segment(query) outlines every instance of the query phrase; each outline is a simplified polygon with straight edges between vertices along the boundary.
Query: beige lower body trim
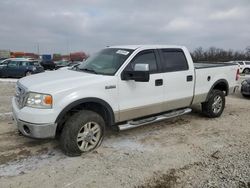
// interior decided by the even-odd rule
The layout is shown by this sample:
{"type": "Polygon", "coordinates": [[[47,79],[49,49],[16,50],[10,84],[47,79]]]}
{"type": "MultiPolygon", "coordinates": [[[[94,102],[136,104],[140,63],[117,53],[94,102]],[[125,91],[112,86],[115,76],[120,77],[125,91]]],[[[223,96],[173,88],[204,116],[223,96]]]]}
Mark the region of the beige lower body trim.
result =
{"type": "Polygon", "coordinates": [[[185,107],[190,106],[190,105],[192,98],[193,97],[190,97],[186,98],[177,100],[164,102],[162,103],[158,103],[150,105],[142,106],[143,107],[132,108],[120,111],[120,113],[115,113],[115,118],[116,122],[119,122],[123,121],[130,120],[141,117],[159,113],[167,111],[185,107]]]}
{"type": "Polygon", "coordinates": [[[206,100],[208,93],[203,93],[205,94],[201,94],[195,95],[195,96],[192,103],[195,104],[201,103],[205,101],[206,101],[206,100]]]}
{"type": "Polygon", "coordinates": [[[188,98],[184,98],[176,100],[164,102],[163,112],[166,111],[172,110],[180,108],[187,107],[191,105],[191,102],[193,97],[186,97],[188,98]]]}
{"type": "Polygon", "coordinates": [[[162,112],[163,108],[162,109],[163,105],[162,103],[158,103],[150,105],[134,108],[132,108],[120,111],[119,115],[119,119],[120,123],[122,121],[129,120],[140,117],[146,116],[151,114],[158,113],[162,112]]]}

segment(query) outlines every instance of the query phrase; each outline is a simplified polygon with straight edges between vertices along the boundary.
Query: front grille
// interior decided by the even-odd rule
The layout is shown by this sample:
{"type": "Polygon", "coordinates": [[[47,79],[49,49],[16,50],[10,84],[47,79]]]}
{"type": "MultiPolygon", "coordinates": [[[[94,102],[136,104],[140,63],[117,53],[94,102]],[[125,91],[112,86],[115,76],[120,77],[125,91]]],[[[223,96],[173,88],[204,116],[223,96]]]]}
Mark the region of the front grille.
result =
{"type": "Polygon", "coordinates": [[[19,108],[23,108],[25,104],[26,92],[25,88],[19,83],[17,83],[16,88],[15,99],[17,104],[19,108]]]}

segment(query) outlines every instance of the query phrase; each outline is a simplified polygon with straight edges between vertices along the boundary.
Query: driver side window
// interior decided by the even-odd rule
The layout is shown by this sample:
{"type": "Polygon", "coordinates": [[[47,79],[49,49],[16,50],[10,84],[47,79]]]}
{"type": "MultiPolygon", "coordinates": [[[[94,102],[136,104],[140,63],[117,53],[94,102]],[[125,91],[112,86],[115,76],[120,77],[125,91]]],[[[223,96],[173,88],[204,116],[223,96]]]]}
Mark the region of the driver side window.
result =
{"type": "Polygon", "coordinates": [[[150,73],[154,73],[157,72],[157,66],[156,57],[154,51],[155,50],[145,50],[140,52],[132,59],[132,60],[126,68],[126,70],[133,71],[136,64],[148,64],[149,66],[149,71],[150,73]]]}

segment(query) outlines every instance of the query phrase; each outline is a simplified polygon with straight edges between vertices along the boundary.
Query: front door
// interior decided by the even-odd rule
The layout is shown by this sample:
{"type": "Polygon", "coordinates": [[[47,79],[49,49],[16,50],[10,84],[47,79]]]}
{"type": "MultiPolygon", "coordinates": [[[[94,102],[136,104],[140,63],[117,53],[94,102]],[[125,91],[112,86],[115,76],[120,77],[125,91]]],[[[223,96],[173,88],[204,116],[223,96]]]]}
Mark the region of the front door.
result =
{"type": "Polygon", "coordinates": [[[7,70],[6,74],[11,77],[19,77],[19,62],[17,61],[10,61],[7,66],[6,72],[7,70]]]}
{"type": "Polygon", "coordinates": [[[162,105],[164,89],[163,82],[164,74],[160,73],[159,62],[158,57],[155,50],[143,50],[136,55],[127,66],[124,70],[133,70],[135,64],[149,64],[150,77],[149,82],[137,82],[133,80],[126,81],[119,79],[119,111],[119,121],[123,121],[141,117],[161,112],[163,107],[162,105]]]}

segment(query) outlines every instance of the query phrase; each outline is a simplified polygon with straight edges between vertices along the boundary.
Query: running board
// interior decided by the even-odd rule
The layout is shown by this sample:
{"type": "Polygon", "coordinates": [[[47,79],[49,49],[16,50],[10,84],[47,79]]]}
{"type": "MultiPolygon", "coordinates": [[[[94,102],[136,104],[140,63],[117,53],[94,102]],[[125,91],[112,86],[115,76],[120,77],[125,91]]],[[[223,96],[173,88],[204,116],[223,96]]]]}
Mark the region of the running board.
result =
{"type": "Polygon", "coordinates": [[[131,120],[124,124],[122,124],[118,126],[120,131],[121,131],[137,127],[148,124],[160,121],[171,118],[186,114],[191,112],[192,110],[190,108],[187,108],[183,109],[172,111],[168,113],[160,115],[153,117],[143,119],[135,121],[131,120]]]}

